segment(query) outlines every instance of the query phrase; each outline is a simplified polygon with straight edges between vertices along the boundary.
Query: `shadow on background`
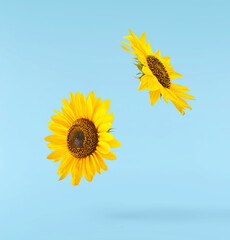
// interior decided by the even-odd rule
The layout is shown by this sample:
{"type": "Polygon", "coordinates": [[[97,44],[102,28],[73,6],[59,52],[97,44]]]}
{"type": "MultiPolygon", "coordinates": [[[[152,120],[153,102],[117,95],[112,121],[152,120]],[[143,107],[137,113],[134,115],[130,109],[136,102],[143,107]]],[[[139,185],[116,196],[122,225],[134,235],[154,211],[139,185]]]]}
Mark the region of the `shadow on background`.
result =
{"type": "Polygon", "coordinates": [[[230,209],[185,209],[168,208],[164,209],[128,209],[124,210],[118,209],[116,212],[114,208],[113,211],[107,211],[106,218],[109,218],[111,220],[129,220],[142,221],[146,220],[151,221],[177,222],[184,221],[182,222],[189,221],[187,222],[194,221],[230,221],[230,209]]]}

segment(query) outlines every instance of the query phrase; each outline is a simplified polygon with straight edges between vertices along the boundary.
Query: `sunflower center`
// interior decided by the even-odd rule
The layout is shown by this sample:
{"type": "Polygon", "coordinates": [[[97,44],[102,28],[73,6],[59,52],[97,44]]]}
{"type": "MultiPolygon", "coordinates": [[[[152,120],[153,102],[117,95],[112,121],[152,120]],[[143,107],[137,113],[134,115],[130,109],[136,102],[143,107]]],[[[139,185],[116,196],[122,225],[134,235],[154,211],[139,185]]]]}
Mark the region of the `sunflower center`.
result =
{"type": "Polygon", "coordinates": [[[149,69],[150,69],[155,77],[156,77],[163,87],[168,88],[170,88],[170,84],[171,82],[168,74],[163,64],[155,57],[151,55],[147,56],[147,61],[149,69]]]}
{"type": "Polygon", "coordinates": [[[87,119],[81,118],[82,119],[78,119],[73,123],[68,132],[67,139],[67,145],[70,152],[75,158],[84,158],[90,155],[95,151],[97,146],[98,140],[97,130],[94,124],[94,123],[87,119]]]}
{"type": "Polygon", "coordinates": [[[76,127],[77,128],[72,128],[74,129],[70,132],[69,137],[69,139],[71,143],[71,144],[74,148],[78,148],[82,147],[85,139],[84,133],[83,132],[80,128],[76,127]]]}

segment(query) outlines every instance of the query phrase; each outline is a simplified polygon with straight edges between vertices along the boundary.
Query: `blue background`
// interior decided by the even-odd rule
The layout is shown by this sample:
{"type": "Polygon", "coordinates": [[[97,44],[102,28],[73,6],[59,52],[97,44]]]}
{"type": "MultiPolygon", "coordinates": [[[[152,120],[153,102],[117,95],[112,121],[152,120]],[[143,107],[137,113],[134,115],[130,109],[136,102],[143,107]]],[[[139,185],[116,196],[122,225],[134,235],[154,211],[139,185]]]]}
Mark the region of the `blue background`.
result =
{"type": "Polygon", "coordinates": [[[230,210],[229,107],[229,42],[230,38],[229,25],[229,1],[47,1],[1,1],[0,16],[0,100],[1,104],[0,145],[1,150],[0,167],[0,238],[4,240],[13,239],[57,239],[69,239],[160,240],[195,240],[230,239],[230,210]],[[60,110],[63,98],[69,99],[69,92],[78,90],[87,94],[92,90],[103,99],[111,99],[111,110],[115,116],[114,127],[116,131],[115,135],[122,143],[122,147],[115,150],[118,161],[106,161],[110,171],[95,176],[93,182],[88,183],[84,178],[76,188],[71,185],[70,176],[59,183],[57,172],[59,164],[45,159],[50,152],[43,138],[50,134],[47,126],[54,109],[60,110]],[[147,91],[137,91],[139,80],[135,79],[137,70],[133,63],[133,56],[122,49],[118,41],[128,34],[128,27],[139,37],[145,30],[154,52],[159,48],[164,56],[170,56],[174,69],[185,76],[174,81],[189,88],[197,100],[188,102],[194,110],[187,110],[184,117],[171,104],[167,105],[162,99],[152,108],[147,91]]]}

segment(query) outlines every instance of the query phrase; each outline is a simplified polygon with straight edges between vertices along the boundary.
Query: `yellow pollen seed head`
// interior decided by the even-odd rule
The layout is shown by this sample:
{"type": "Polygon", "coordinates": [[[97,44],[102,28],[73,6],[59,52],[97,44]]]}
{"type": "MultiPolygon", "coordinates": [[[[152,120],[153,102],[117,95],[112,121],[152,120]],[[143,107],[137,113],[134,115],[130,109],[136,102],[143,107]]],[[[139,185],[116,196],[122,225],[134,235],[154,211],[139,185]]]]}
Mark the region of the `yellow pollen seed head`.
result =
{"type": "Polygon", "coordinates": [[[78,119],[73,123],[68,132],[67,139],[67,145],[70,152],[75,158],[84,158],[90,155],[95,151],[97,146],[98,140],[97,130],[94,124],[94,123],[87,119],[81,118],[82,119],[78,119]]]}
{"type": "Polygon", "coordinates": [[[167,88],[171,88],[170,87],[171,82],[168,74],[163,64],[155,57],[151,55],[147,56],[147,61],[149,69],[150,69],[155,77],[156,77],[163,87],[167,88]]]}

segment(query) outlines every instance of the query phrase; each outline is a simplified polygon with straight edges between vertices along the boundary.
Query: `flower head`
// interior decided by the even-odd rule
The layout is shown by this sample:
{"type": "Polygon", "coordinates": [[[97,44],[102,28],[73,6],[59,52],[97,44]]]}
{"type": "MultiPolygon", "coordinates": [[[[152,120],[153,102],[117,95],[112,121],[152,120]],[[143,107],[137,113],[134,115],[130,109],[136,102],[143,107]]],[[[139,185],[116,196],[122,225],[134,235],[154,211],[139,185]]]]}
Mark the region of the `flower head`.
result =
{"type": "Polygon", "coordinates": [[[169,99],[175,106],[181,114],[185,115],[184,108],[192,109],[187,103],[184,99],[195,100],[195,98],[187,93],[190,90],[186,87],[171,82],[172,79],[174,79],[184,76],[174,71],[174,70],[170,63],[170,57],[162,57],[159,48],[153,55],[149,40],[146,44],[146,35],[144,32],[139,39],[130,29],[130,35],[123,38],[130,40],[130,44],[123,42],[122,43],[132,48],[131,50],[123,45],[122,46],[123,49],[137,56],[135,65],[136,65],[140,71],[139,75],[140,83],[138,90],[142,90],[149,89],[150,101],[152,106],[156,103],[161,95],[167,104],[169,99]]]}
{"type": "Polygon", "coordinates": [[[46,141],[50,142],[47,146],[54,151],[49,154],[47,158],[54,161],[54,162],[61,161],[57,174],[61,175],[60,180],[64,179],[71,172],[72,185],[78,185],[83,175],[90,182],[91,182],[96,172],[102,174],[101,169],[108,170],[103,158],[110,160],[115,160],[116,158],[115,154],[109,148],[116,148],[121,145],[119,141],[114,138],[110,131],[114,117],[113,113],[107,113],[110,107],[110,100],[106,100],[102,102],[100,97],[96,99],[94,92],[91,92],[86,99],[84,95],[77,92],[76,95],[70,92],[70,103],[65,99],[63,99],[63,104],[62,113],[55,110],[56,115],[51,116],[52,121],[50,123],[49,128],[54,134],[45,138],[46,141]]]}

